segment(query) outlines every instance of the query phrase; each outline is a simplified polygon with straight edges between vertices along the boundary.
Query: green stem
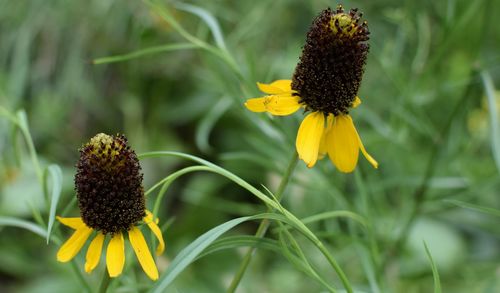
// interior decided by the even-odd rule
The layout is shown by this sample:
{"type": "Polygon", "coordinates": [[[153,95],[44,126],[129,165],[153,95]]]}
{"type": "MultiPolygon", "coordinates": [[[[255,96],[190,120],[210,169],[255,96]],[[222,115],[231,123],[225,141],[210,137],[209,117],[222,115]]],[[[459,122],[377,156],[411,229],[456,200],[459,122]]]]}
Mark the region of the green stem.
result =
{"type": "Polygon", "coordinates": [[[111,280],[107,271],[108,270],[104,270],[103,275],[100,286],[99,287],[99,293],[105,293],[107,290],[111,280]]]}
{"type": "MultiPolygon", "coordinates": [[[[254,247],[250,247],[246,253],[242,262],[227,291],[228,292],[235,292],[253,256],[255,249],[254,247]]],[[[284,191],[287,186],[291,176],[297,164],[298,160],[298,155],[295,151],[283,176],[277,191],[276,190],[275,196],[278,201],[280,201],[282,197],[284,191]]],[[[256,237],[260,238],[264,237],[269,227],[270,223],[269,219],[263,219],[260,224],[255,235],[256,237]]],[[[268,208],[268,212],[272,211],[268,208]]]]}

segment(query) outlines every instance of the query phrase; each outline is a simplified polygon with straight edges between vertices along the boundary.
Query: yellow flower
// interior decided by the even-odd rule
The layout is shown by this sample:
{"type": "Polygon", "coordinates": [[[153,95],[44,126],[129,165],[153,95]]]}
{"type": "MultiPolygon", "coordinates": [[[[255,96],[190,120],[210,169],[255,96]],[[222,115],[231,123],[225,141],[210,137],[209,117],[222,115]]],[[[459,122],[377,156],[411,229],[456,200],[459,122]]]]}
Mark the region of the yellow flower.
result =
{"type": "Polygon", "coordinates": [[[75,230],[73,234],[60,248],[57,254],[57,260],[61,262],[71,261],[78,253],[94,232],[95,236],[88,247],[86,255],[85,271],[89,273],[96,268],[99,262],[106,237],[110,238],[106,251],[106,265],[110,277],[117,277],[122,273],[125,261],[125,244],[124,235],[128,235],[130,243],[146,275],[153,280],[157,280],[159,276],[157,268],[140,228],[141,221],[149,227],[158,240],[157,255],[162,254],[165,248],[162,233],[151,213],[146,209],[139,162],[135,153],[128,145],[127,140],[123,135],[111,136],[102,133],[93,137],[80,151],[80,158],[77,164],[77,173],[75,177],[75,184],[81,217],[66,218],[56,217],[61,223],[75,230]]]}
{"type": "MultiPolygon", "coordinates": [[[[100,260],[106,234],[102,232],[87,226],[80,217],[66,218],[56,217],[61,223],[75,230],[72,236],[62,245],[57,254],[57,260],[61,262],[69,262],[75,257],[87,241],[91,234],[95,231],[95,235],[88,248],[86,255],[85,271],[88,273],[92,272],[97,266],[100,260]]],[[[141,231],[137,226],[133,225],[128,231],[128,238],[141,266],[148,277],[155,281],[159,278],[158,270],[141,231]]],[[[125,246],[124,235],[125,231],[120,231],[110,235],[110,240],[106,252],[106,263],[108,272],[111,277],[118,277],[122,272],[125,261],[125,246]]],[[[157,238],[159,243],[155,253],[161,256],[165,247],[161,231],[153,219],[153,215],[147,210],[146,215],[143,220],[148,226],[157,238]]]]}
{"type": "Polygon", "coordinates": [[[327,154],[335,166],[342,172],[352,172],[356,167],[360,150],[367,160],[377,169],[378,164],[366,151],[359,136],[349,113],[349,109],[357,107],[361,102],[357,94],[364,69],[367,53],[369,48],[367,42],[369,33],[366,22],[359,23],[360,17],[356,9],[352,9],[347,15],[342,8],[339,4],[335,12],[329,9],[324,10],[315,20],[307,36],[306,42],[299,63],[296,68],[292,80],[278,80],[269,84],[257,83],[259,89],[267,95],[263,97],[248,99],[244,105],[253,112],[267,112],[274,115],[283,116],[290,115],[302,108],[309,112],[300,125],[296,140],[296,148],[300,158],[306,163],[309,168],[313,167],[317,161],[327,154]]]}

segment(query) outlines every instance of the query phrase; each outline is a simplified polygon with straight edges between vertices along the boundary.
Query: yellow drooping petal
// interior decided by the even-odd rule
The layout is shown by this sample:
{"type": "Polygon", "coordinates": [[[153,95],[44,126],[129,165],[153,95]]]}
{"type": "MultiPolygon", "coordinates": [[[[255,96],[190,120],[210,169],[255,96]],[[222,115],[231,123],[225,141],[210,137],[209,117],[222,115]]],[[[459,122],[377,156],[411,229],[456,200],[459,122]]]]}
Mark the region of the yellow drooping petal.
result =
{"type": "Polygon", "coordinates": [[[163,238],[162,233],[160,229],[157,224],[157,221],[154,221],[152,213],[150,211],[146,210],[146,217],[144,217],[144,221],[155,235],[158,241],[158,246],[156,250],[156,255],[161,255],[163,252],[165,248],[165,244],[163,238]]]}
{"type": "Polygon", "coordinates": [[[153,280],[157,280],[159,276],[158,275],[158,271],[155,263],[149,250],[145,240],[141,231],[137,227],[133,226],[128,232],[130,242],[137,257],[141,266],[146,274],[153,280]]]}
{"type": "Polygon", "coordinates": [[[93,230],[85,225],[78,228],[73,234],[60,248],[57,254],[57,260],[60,262],[67,262],[71,260],[81,249],[87,240],[93,230]]]}
{"type": "Polygon", "coordinates": [[[360,98],[357,95],[352,103],[351,107],[354,108],[358,107],[362,102],[360,98]]]}
{"type": "Polygon", "coordinates": [[[96,236],[91,242],[88,248],[86,256],[85,271],[88,273],[95,269],[99,262],[105,237],[101,232],[98,232],[96,236]]]}
{"type": "Polygon", "coordinates": [[[259,90],[267,94],[275,94],[290,93],[292,92],[291,85],[292,81],[290,80],[276,80],[270,84],[258,83],[257,84],[259,90]]]}
{"type": "Polygon", "coordinates": [[[79,217],[64,218],[62,217],[56,216],[56,219],[61,223],[64,225],[76,230],[77,229],[81,227],[83,225],[85,225],[81,218],[79,217]]]}
{"type": "Polygon", "coordinates": [[[309,168],[312,168],[315,164],[318,158],[320,143],[325,128],[324,123],[325,123],[324,114],[320,112],[314,112],[309,114],[308,114],[302,122],[299,128],[296,141],[296,146],[299,157],[301,159],[306,163],[309,168]]]}
{"type": "Polygon", "coordinates": [[[266,111],[274,115],[280,116],[284,116],[292,114],[300,109],[301,105],[299,102],[300,97],[289,95],[270,95],[265,97],[249,99],[245,104],[248,109],[254,112],[262,112],[266,111]]]}
{"type": "Polygon", "coordinates": [[[350,116],[341,114],[341,115],[335,117],[334,120],[331,131],[329,131],[327,139],[328,156],[340,172],[352,172],[355,168],[358,160],[359,152],[359,140],[352,120],[350,116]]]}
{"type": "Polygon", "coordinates": [[[329,114],[327,118],[326,125],[324,132],[321,139],[318,154],[318,159],[322,159],[327,153],[327,138],[326,140],[329,131],[331,131],[332,124],[333,122],[333,118],[334,118],[333,114],[329,114]]]}
{"type": "Polygon", "coordinates": [[[108,245],[106,255],[106,261],[108,272],[110,277],[117,277],[122,273],[125,261],[124,243],[124,239],[122,233],[118,232],[119,233],[114,234],[111,239],[108,245]]]}
{"type": "Polygon", "coordinates": [[[378,162],[368,153],[367,152],[356,129],[355,130],[359,145],[361,151],[364,156],[373,167],[377,169],[378,167],[378,162]]]}

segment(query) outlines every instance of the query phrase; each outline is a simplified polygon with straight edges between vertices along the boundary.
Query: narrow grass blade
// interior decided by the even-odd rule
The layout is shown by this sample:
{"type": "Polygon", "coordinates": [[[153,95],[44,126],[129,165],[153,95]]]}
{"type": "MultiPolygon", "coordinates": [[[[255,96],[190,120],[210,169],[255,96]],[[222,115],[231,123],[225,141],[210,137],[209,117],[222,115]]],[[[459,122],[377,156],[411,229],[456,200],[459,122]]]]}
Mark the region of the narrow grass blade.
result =
{"type": "Polygon", "coordinates": [[[269,250],[277,253],[281,252],[280,246],[276,240],[246,235],[240,236],[229,236],[215,241],[200,254],[197,259],[201,258],[208,255],[219,251],[237,248],[242,247],[252,247],[269,250]]]}
{"type": "Polygon", "coordinates": [[[208,153],[211,149],[209,142],[209,137],[212,130],[217,121],[221,118],[224,113],[230,108],[233,102],[225,96],[224,98],[220,99],[218,103],[210,110],[200,122],[197,128],[196,133],[195,140],[197,145],[201,150],[208,153]]]}
{"type": "Polygon", "coordinates": [[[43,186],[43,172],[40,166],[40,164],[29,129],[27,114],[24,110],[18,110],[16,114],[18,125],[26,141],[31,158],[39,181],[43,186]]]}
{"type": "MultiPolygon", "coordinates": [[[[336,272],[341,280],[347,292],[353,292],[352,287],[347,277],[334,258],[315,234],[310,230],[294,215],[283,207],[281,205],[276,199],[272,199],[241,178],[225,169],[201,158],[184,153],[167,151],[157,151],[155,152],[149,152],[138,155],[139,159],[174,156],[190,160],[206,166],[211,169],[211,171],[225,177],[234,182],[257,197],[269,207],[282,213],[283,215],[271,214],[267,217],[274,220],[278,215],[281,219],[280,220],[292,226],[300,232],[316,246],[326,258],[331,266],[336,272]]],[[[172,279],[167,282],[170,283],[172,279]]]]}
{"type": "MultiPolygon", "coordinates": [[[[345,210],[340,210],[338,211],[331,211],[317,214],[304,218],[301,219],[302,223],[307,225],[308,224],[314,223],[323,220],[334,218],[347,218],[351,219],[360,224],[366,229],[367,225],[365,218],[355,213],[345,210]]],[[[284,226],[283,228],[279,227],[274,230],[278,231],[281,231],[281,229],[288,229],[291,227],[284,226]]]]}
{"type": "Polygon", "coordinates": [[[493,155],[498,171],[500,172],[500,133],[498,117],[498,108],[493,81],[490,75],[485,71],[481,72],[481,77],[487,98],[488,103],[488,107],[490,119],[491,135],[491,144],[493,155]]]}
{"type": "Polygon", "coordinates": [[[423,242],[427,256],[430,262],[433,274],[434,284],[434,293],[441,293],[441,287],[439,273],[437,269],[436,265],[429,250],[427,245],[425,241],[423,241],[423,242]]]}
{"type": "Polygon", "coordinates": [[[31,222],[11,217],[0,217],[0,226],[8,226],[20,228],[25,229],[34,233],[42,237],[47,237],[47,233],[44,229],[37,225],[31,222]]]}
{"type": "Polygon", "coordinates": [[[103,64],[121,62],[130,60],[150,55],[155,54],[172,51],[200,48],[198,46],[191,43],[177,43],[175,44],[170,44],[158,46],[151,47],[144,49],[125,54],[121,55],[112,56],[99,58],[93,60],[92,63],[96,65],[103,64]]]}
{"type": "Polygon", "coordinates": [[[213,35],[216,45],[221,49],[226,50],[226,46],[221,29],[215,17],[211,13],[204,9],[200,7],[184,3],[175,3],[175,7],[179,9],[193,14],[199,17],[206,23],[213,35]]]}
{"type": "Polygon", "coordinates": [[[152,291],[156,293],[165,292],[165,290],[176,277],[203,252],[203,250],[213,243],[216,239],[229,230],[239,224],[252,219],[252,217],[240,217],[242,218],[237,218],[224,223],[210,230],[202,235],[181,251],[171,263],[165,274],[160,277],[152,291]]]}
{"type": "Polygon", "coordinates": [[[57,205],[59,201],[62,188],[62,173],[61,168],[57,165],[52,165],[48,166],[47,171],[50,176],[52,184],[51,187],[50,207],[49,214],[47,229],[47,245],[49,242],[51,233],[55,218],[56,211],[57,209],[57,205]]]}
{"type": "Polygon", "coordinates": [[[485,207],[468,203],[466,202],[455,200],[445,200],[445,201],[460,207],[470,209],[484,213],[490,215],[498,217],[500,217],[500,210],[488,207],[485,207]]]}

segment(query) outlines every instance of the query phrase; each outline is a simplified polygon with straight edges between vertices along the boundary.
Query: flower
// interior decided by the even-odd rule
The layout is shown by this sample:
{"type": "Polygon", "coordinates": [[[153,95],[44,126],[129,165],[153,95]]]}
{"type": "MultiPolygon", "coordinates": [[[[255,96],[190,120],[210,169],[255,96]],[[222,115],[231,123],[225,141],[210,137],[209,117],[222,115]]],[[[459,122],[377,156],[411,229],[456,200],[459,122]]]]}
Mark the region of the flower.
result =
{"type": "Polygon", "coordinates": [[[75,186],[81,217],[66,218],[56,217],[61,223],[75,230],[73,234],[60,248],[57,254],[57,260],[61,262],[67,262],[75,257],[87,241],[91,234],[96,234],[88,247],[86,255],[85,271],[89,273],[96,268],[100,260],[103,246],[106,238],[110,238],[106,252],[106,265],[110,277],[118,277],[122,272],[125,261],[125,245],[124,235],[128,234],[129,241],[145,273],[153,280],[158,279],[158,270],[140,228],[144,223],[149,227],[158,240],[157,255],[162,254],[165,246],[162,234],[151,212],[147,211],[145,207],[144,190],[142,184],[143,175],[135,152],[128,145],[127,140],[124,135],[111,136],[101,133],[93,137],[80,151],[80,158],[77,164],[77,173],[75,177],[75,186]]]}
{"type": "Polygon", "coordinates": [[[360,150],[367,160],[377,169],[378,164],[366,151],[357,132],[348,109],[357,107],[361,102],[357,94],[360,84],[369,47],[367,43],[369,36],[367,22],[359,22],[362,15],[357,9],[352,9],[346,14],[340,4],[334,12],[329,8],[321,12],[314,21],[307,35],[306,43],[304,47],[298,64],[291,80],[278,80],[268,84],[257,83],[260,90],[268,95],[257,98],[248,99],[244,105],[253,112],[267,112],[274,115],[283,116],[289,115],[302,108],[308,113],[300,125],[296,140],[296,146],[299,156],[310,168],[314,166],[318,159],[327,154],[335,166],[342,172],[352,172],[356,166],[360,150]]]}

